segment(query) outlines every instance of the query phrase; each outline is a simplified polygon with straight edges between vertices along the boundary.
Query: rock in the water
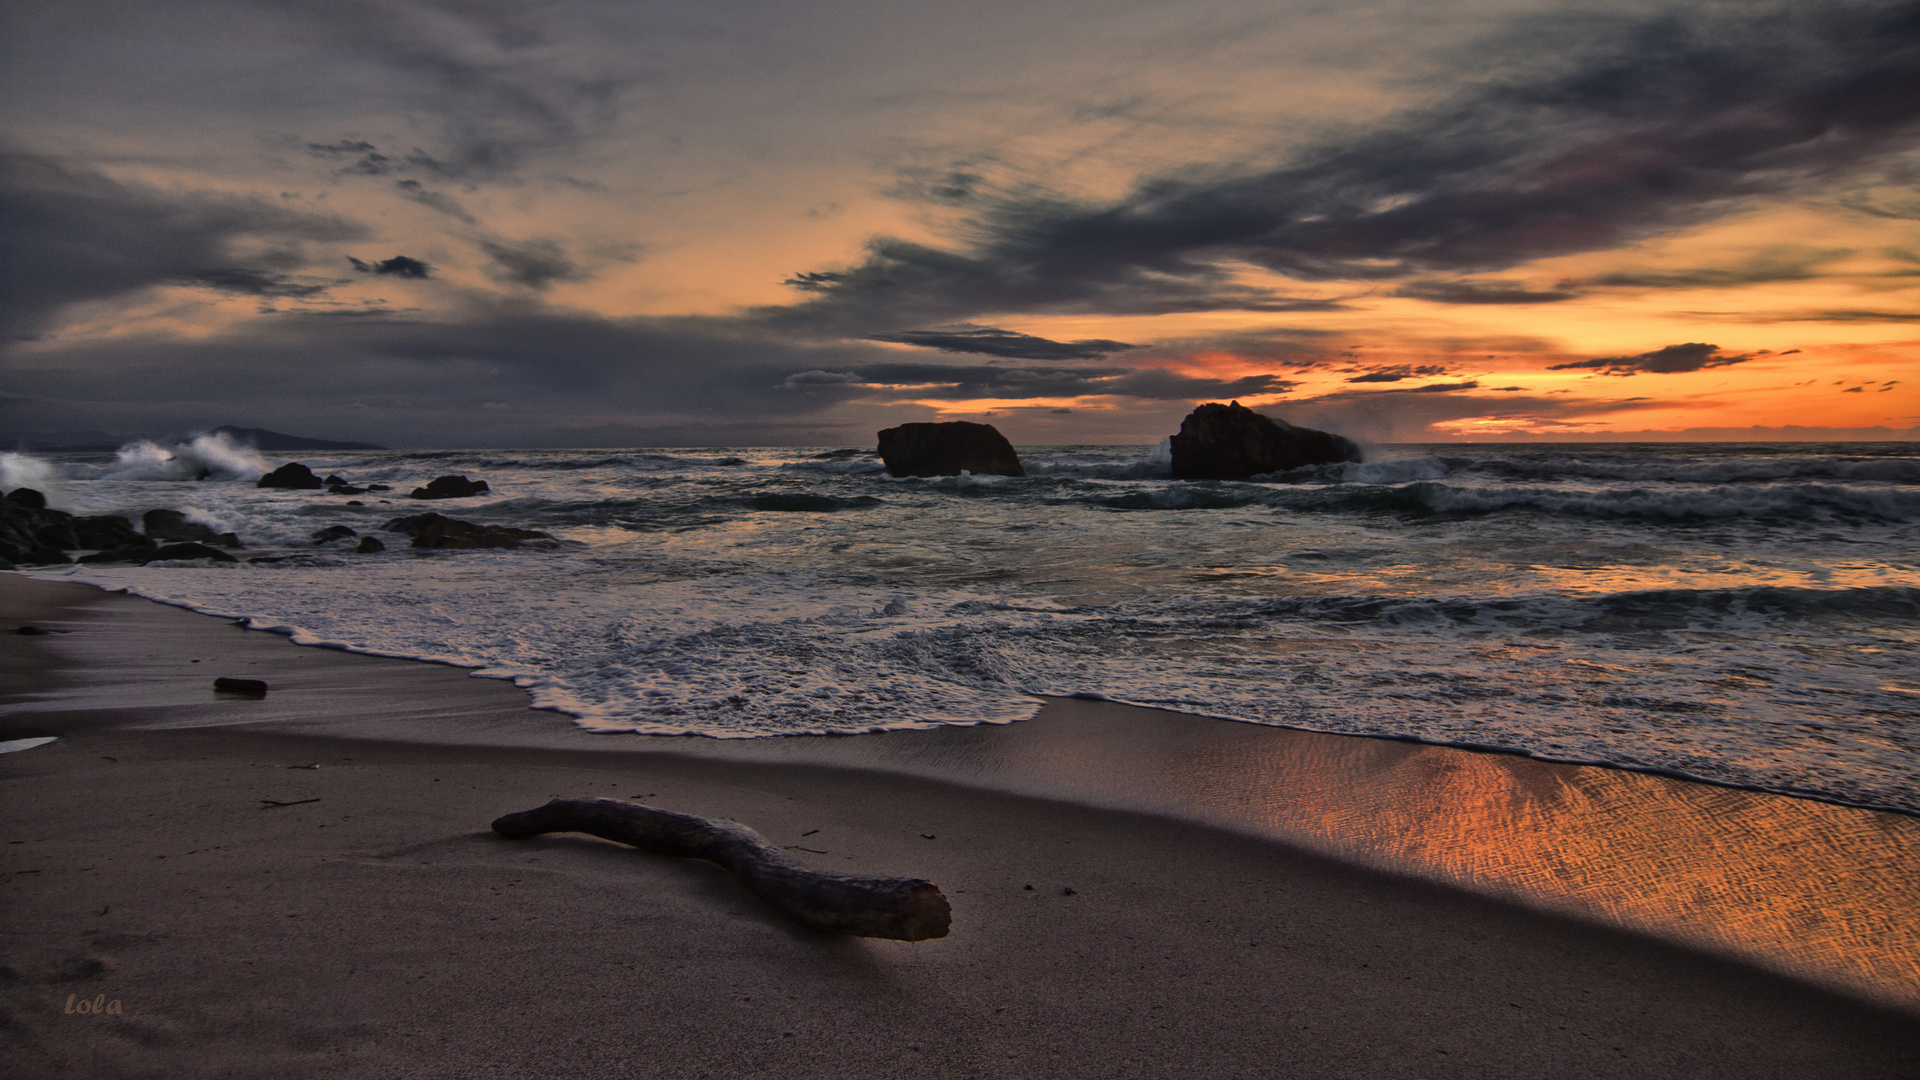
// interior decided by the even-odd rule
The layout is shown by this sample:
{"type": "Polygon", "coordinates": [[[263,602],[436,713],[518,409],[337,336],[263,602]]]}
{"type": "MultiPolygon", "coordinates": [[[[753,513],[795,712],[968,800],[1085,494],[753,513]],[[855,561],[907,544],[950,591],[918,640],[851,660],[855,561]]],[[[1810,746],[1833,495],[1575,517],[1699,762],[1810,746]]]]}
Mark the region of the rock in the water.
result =
{"type": "Polygon", "coordinates": [[[436,478],[423,487],[416,488],[409,494],[412,499],[423,499],[465,498],[489,491],[488,483],[483,480],[470,481],[464,475],[449,475],[436,478]]]}
{"type": "Polygon", "coordinates": [[[78,547],[103,551],[124,548],[153,548],[155,544],[153,540],[141,534],[126,518],[116,515],[74,517],[72,524],[78,547]]]}
{"type": "Polygon", "coordinates": [[[234,557],[219,549],[198,543],[176,543],[162,546],[146,554],[146,561],[208,559],[217,562],[233,563],[237,561],[234,557]]]}
{"type": "Polygon", "coordinates": [[[959,474],[963,472],[1019,477],[1026,475],[1017,455],[1006,438],[991,425],[955,421],[943,423],[909,423],[878,432],[878,451],[891,475],[899,477],[926,477],[959,474]]]}
{"type": "Polygon", "coordinates": [[[412,547],[434,549],[517,548],[524,540],[554,540],[551,534],[496,525],[481,525],[449,518],[435,512],[389,520],[384,526],[386,530],[413,536],[412,547]]]}
{"type": "Polygon", "coordinates": [[[365,554],[383,552],[386,546],[377,538],[370,536],[361,538],[355,549],[356,553],[365,554]]]}
{"type": "Polygon", "coordinates": [[[215,533],[210,527],[186,521],[182,512],[168,509],[153,509],[143,515],[143,525],[146,536],[154,541],[163,542],[169,541],[216,544],[231,548],[238,548],[242,546],[235,533],[215,533]]]}
{"type": "Polygon", "coordinates": [[[1363,461],[1359,446],[1341,435],[1287,424],[1248,409],[1236,402],[1226,405],[1211,403],[1200,405],[1182,421],[1180,433],[1171,437],[1172,471],[1176,479],[1244,479],[1254,475],[1278,472],[1314,464],[1363,461]]]}
{"type": "Polygon", "coordinates": [[[323,481],[302,463],[290,462],[261,477],[256,486],[262,488],[276,488],[300,490],[320,489],[323,485],[323,481]]]}
{"type": "Polygon", "coordinates": [[[36,489],[21,487],[6,493],[5,500],[8,504],[30,510],[41,510],[46,508],[46,500],[44,494],[36,489]]]}
{"type": "Polygon", "coordinates": [[[63,511],[25,505],[32,500],[16,500],[10,497],[0,501],[0,559],[15,564],[63,564],[71,561],[63,551],[82,547],[74,533],[73,516],[63,511]]]}
{"type": "Polygon", "coordinates": [[[344,525],[333,525],[313,533],[311,539],[316,547],[334,540],[351,538],[358,535],[357,531],[344,525]]]}

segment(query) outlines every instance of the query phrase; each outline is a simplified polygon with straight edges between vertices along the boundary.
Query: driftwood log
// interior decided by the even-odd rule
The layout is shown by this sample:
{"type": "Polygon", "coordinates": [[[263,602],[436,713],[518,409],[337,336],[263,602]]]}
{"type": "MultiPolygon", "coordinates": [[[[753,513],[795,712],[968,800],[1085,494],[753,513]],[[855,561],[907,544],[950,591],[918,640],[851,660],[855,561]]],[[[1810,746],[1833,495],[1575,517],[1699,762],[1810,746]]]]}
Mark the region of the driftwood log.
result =
{"type": "Polygon", "coordinates": [[[752,830],[736,823],[662,810],[620,800],[602,799],[556,799],[537,809],[502,816],[491,824],[494,832],[507,839],[525,839],[549,832],[580,832],[664,855],[709,860],[731,872],[755,895],[815,929],[860,936],[912,941],[946,937],[950,923],[950,905],[937,886],[923,879],[864,877],[806,868],[752,830]]]}

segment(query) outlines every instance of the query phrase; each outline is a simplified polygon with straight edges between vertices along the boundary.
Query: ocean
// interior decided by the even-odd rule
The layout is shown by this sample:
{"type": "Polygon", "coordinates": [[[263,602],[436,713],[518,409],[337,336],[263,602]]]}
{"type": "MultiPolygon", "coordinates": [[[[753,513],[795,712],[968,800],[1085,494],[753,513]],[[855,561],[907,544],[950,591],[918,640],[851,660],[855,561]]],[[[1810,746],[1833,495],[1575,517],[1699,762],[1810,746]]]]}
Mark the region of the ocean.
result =
{"type": "Polygon", "coordinates": [[[1556,761],[1612,765],[1920,815],[1920,444],[1450,444],[1371,447],[1367,463],[1306,468],[1249,482],[1173,481],[1165,446],[1020,447],[1028,477],[890,478],[870,448],[748,448],[304,453],[266,457],[219,437],[173,447],[136,443],[115,454],[0,455],[0,487],[36,486],[54,507],[88,515],[171,508],[244,542],[235,565],[194,562],[36,568],[35,577],[82,581],[233,619],[313,645],[459,665],[525,687],[536,706],[566,713],[591,731],[766,737],[1021,721],[1037,711],[1036,695],[1096,697],[1254,723],[1508,751],[1556,761]],[[415,551],[384,522],[425,512],[549,532],[557,541],[513,550],[415,551]],[[259,475],[287,460],[393,491],[350,496],[256,488],[259,475]],[[485,496],[427,502],[404,493],[443,473],[487,480],[485,496]],[[388,551],[357,555],[353,539],[315,543],[313,534],[336,524],[382,539],[388,551]]]}

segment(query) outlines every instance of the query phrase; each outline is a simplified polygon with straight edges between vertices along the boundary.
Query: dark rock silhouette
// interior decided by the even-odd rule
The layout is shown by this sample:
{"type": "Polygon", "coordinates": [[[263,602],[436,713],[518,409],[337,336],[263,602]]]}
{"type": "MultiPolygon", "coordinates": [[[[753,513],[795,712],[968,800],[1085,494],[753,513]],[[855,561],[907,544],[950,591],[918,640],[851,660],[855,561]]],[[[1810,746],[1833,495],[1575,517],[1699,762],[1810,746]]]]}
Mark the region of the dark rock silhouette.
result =
{"type": "Polygon", "coordinates": [[[242,546],[236,535],[232,533],[215,533],[210,527],[186,521],[182,512],[168,509],[153,509],[143,515],[143,525],[146,536],[157,543],[171,541],[214,544],[237,549],[242,546]]]}
{"type": "Polygon", "coordinates": [[[301,490],[320,489],[323,485],[321,479],[302,463],[290,462],[261,477],[256,487],[301,490]]]}
{"type": "Polygon", "coordinates": [[[370,536],[366,536],[361,538],[355,549],[356,553],[365,554],[382,552],[386,549],[384,544],[377,538],[370,536]]]}
{"type": "Polygon", "coordinates": [[[176,543],[162,546],[147,554],[146,561],[207,559],[217,562],[233,563],[237,561],[234,557],[219,549],[198,543],[176,543]]]}
{"type": "Polygon", "coordinates": [[[314,545],[319,546],[334,540],[352,538],[358,536],[357,531],[344,525],[333,525],[313,533],[311,538],[314,545]]]}
{"type": "Polygon", "coordinates": [[[81,546],[74,532],[72,515],[62,511],[45,508],[43,497],[34,489],[17,488],[4,499],[0,499],[0,561],[9,564],[64,564],[72,561],[64,552],[81,546]]]}
{"type": "Polygon", "coordinates": [[[154,540],[141,534],[126,518],[116,515],[74,517],[72,524],[78,547],[100,551],[120,549],[151,549],[156,546],[154,540]]]}
{"type": "Polygon", "coordinates": [[[436,478],[423,487],[414,488],[409,497],[416,499],[436,499],[468,497],[490,491],[489,486],[485,480],[471,481],[461,475],[449,475],[436,478]]]}
{"type": "Polygon", "coordinates": [[[1017,455],[1006,438],[991,425],[959,421],[942,423],[909,423],[878,432],[878,451],[889,473],[897,477],[926,477],[959,474],[963,472],[1020,477],[1026,475],[1017,455]]]}
{"type": "Polygon", "coordinates": [[[1171,436],[1172,472],[1176,479],[1239,479],[1317,464],[1364,460],[1359,445],[1337,434],[1291,425],[1245,408],[1236,401],[1230,404],[1209,403],[1198,406],[1183,420],[1179,434],[1171,436]]]}
{"type": "Polygon", "coordinates": [[[496,525],[483,525],[447,518],[437,512],[391,519],[383,526],[386,530],[412,536],[412,547],[434,549],[518,548],[522,542],[533,540],[555,540],[550,534],[496,525]]]}

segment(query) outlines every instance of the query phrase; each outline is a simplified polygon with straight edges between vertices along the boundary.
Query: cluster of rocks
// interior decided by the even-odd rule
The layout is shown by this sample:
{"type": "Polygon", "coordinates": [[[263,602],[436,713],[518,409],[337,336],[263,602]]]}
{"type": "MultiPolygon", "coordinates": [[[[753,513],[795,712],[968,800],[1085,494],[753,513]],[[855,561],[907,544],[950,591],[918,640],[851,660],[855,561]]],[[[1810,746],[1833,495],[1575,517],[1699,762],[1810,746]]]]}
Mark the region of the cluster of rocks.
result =
{"type": "MultiPolygon", "coordinates": [[[[1297,426],[1259,414],[1235,401],[1229,404],[1209,403],[1198,406],[1183,420],[1179,433],[1170,437],[1172,475],[1177,479],[1241,479],[1319,464],[1363,461],[1362,451],[1355,442],[1337,434],[1297,426]]],[[[958,421],[942,423],[909,423],[878,432],[878,451],[889,473],[897,477],[927,477],[971,473],[979,475],[1025,476],[1023,467],[1008,440],[993,425],[958,421]]]]}
{"type": "Polygon", "coordinates": [[[16,488],[0,500],[0,569],[22,564],[53,564],[122,562],[143,564],[156,561],[203,559],[226,562],[237,561],[227,550],[242,547],[234,533],[216,533],[206,526],[186,521],[181,512],[164,509],[149,510],[143,517],[144,533],[120,515],[83,516],[48,508],[43,493],[31,488],[16,488]],[[87,551],[76,559],[69,552],[87,551]]]}
{"type": "Polygon", "coordinates": [[[290,462],[262,476],[257,483],[256,487],[295,490],[318,490],[324,487],[330,495],[352,495],[390,491],[390,486],[379,484],[356,486],[335,474],[322,478],[313,473],[304,463],[290,462]]]}

